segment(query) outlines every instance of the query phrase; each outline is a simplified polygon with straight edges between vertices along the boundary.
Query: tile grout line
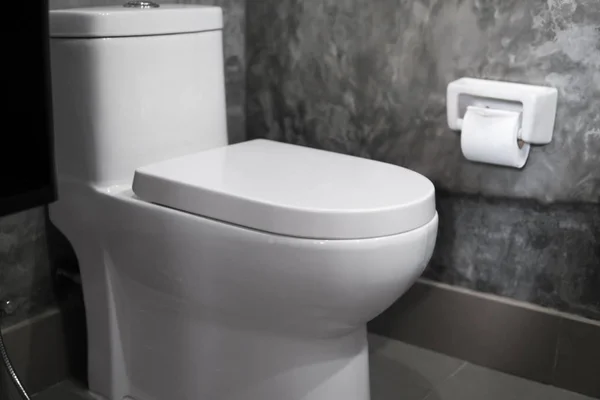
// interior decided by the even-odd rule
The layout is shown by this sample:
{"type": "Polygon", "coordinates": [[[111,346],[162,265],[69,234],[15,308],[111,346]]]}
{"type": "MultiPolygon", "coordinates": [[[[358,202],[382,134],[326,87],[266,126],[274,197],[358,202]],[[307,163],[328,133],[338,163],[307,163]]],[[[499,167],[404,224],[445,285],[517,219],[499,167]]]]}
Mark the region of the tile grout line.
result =
{"type": "Polygon", "coordinates": [[[430,389],[422,400],[427,400],[434,391],[434,389],[436,389],[455,376],[461,371],[469,364],[467,361],[463,361],[461,365],[457,367],[457,369],[437,384],[431,389],[430,389]]]}
{"type": "Polygon", "coordinates": [[[556,373],[558,362],[560,348],[561,338],[561,333],[564,322],[564,317],[559,320],[558,326],[558,330],[556,340],[554,355],[553,363],[550,378],[550,384],[553,385],[556,378],[556,373]]]}

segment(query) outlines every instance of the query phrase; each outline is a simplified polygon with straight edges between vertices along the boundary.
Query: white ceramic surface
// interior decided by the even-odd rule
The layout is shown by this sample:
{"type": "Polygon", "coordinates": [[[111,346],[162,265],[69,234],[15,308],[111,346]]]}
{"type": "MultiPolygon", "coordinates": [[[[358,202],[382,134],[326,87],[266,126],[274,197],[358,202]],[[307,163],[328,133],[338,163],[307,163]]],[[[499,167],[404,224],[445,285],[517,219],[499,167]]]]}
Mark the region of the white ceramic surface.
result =
{"type": "Polygon", "coordinates": [[[407,232],[429,223],[435,216],[434,186],[427,178],[413,171],[393,165],[345,155],[261,139],[197,153],[138,168],[136,172],[133,187],[134,193],[144,200],[239,225],[269,232],[298,237],[346,239],[377,237],[407,232]]]}
{"type": "MultiPolygon", "coordinates": [[[[97,39],[51,38],[51,57],[56,161],[60,178],[106,185],[132,182],[136,167],[227,144],[222,32],[218,30],[200,33],[97,39]]],[[[55,14],[53,10],[50,14],[52,20],[55,14]]]]}
{"type": "Polygon", "coordinates": [[[447,90],[447,117],[449,127],[454,130],[461,130],[464,115],[468,106],[487,107],[500,110],[522,112],[522,123],[519,139],[532,144],[547,144],[551,142],[553,133],[556,113],[558,92],[556,88],[508,82],[469,78],[462,78],[449,83],[447,90]]]}
{"type": "Polygon", "coordinates": [[[56,37],[86,38],[93,37],[100,38],[130,36],[157,35],[197,32],[222,29],[223,25],[222,10],[217,7],[168,4],[161,4],[159,8],[151,8],[145,9],[118,7],[120,6],[106,7],[78,8],[52,11],[50,21],[50,37],[56,37]]]}
{"type": "Polygon", "coordinates": [[[421,273],[433,251],[437,228],[437,215],[429,224],[407,233],[379,238],[355,240],[317,240],[286,237],[245,229],[145,202],[136,198],[128,187],[98,188],[61,184],[61,200],[51,207],[51,219],[72,242],[80,263],[88,319],[90,388],[105,398],[119,400],[126,394],[137,400],[183,400],[214,399],[237,400],[369,400],[366,322],[381,312],[408,289],[421,273]]]}
{"type": "MultiPolygon", "coordinates": [[[[432,254],[437,230],[437,213],[425,224],[403,234],[364,239],[340,240],[305,239],[261,232],[151,203],[135,196],[131,189],[134,171],[142,166],[227,145],[221,31],[199,33],[98,39],[54,38],[51,46],[56,152],[59,200],[50,206],[50,218],[72,243],[79,261],[87,316],[90,389],[102,398],[145,400],[369,400],[369,389],[365,323],[386,308],[417,279],[432,254]]],[[[371,161],[356,161],[347,176],[361,176],[363,168],[372,169],[371,161]]],[[[266,176],[248,177],[247,186],[269,187],[266,176]]],[[[279,206],[284,206],[295,199],[282,197],[279,206]]],[[[319,151],[307,149],[307,160],[319,151]]],[[[310,195],[311,190],[301,199],[310,203],[310,195]]],[[[367,200],[366,191],[357,198],[367,200]]],[[[344,212],[351,200],[338,210],[344,212]]],[[[181,184],[168,190],[181,190],[181,184]]],[[[335,211],[335,200],[328,205],[335,211]]]]}

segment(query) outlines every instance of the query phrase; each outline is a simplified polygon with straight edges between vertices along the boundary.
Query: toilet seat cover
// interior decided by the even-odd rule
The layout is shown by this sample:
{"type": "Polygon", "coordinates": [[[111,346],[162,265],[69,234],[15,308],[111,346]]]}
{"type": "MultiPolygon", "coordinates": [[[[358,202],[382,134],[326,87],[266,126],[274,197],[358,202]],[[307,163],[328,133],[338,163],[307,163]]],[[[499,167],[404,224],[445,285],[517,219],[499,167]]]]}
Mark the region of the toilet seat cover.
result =
{"type": "Polygon", "coordinates": [[[288,236],[324,239],[353,239],[379,237],[406,232],[420,227],[431,221],[436,214],[433,184],[425,177],[413,171],[386,163],[304,147],[261,139],[204,151],[142,167],[136,170],[133,186],[134,193],[144,200],[199,215],[254,229],[288,236]]]}

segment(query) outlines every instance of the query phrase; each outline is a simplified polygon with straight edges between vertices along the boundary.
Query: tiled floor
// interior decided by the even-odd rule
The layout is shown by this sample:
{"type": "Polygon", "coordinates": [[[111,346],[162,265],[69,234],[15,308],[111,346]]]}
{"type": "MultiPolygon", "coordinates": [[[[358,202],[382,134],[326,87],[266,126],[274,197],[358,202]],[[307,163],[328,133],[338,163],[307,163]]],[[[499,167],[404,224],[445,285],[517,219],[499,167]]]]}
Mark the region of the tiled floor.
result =
{"type": "Polygon", "coordinates": [[[92,396],[87,393],[87,391],[78,385],[69,381],[65,381],[54,386],[42,392],[37,394],[32,397],[33,400],[95,400],[92,396]]]}
{"type": "MultiPolygon", "coordinates": [[[[369,339],[370,345],[370,357],[372,400],[515,400],[519,399],[534,400],[594,400],[589,397],[541,384],[473,365],[463,361],[396,341],[372,335],[369,339]]],[[[64,382],[35,396],[33,400],[89,400],[93,399],[86,392],[71,382],[64,382]]]]}
{"type": "Polygon", "coordinates": [[[437,353],[371,334],[370,339],[370,358],[372,400],[514,400],[518,399],[533,400],[594,400],[589,397],[481,367],[437,353]]]}

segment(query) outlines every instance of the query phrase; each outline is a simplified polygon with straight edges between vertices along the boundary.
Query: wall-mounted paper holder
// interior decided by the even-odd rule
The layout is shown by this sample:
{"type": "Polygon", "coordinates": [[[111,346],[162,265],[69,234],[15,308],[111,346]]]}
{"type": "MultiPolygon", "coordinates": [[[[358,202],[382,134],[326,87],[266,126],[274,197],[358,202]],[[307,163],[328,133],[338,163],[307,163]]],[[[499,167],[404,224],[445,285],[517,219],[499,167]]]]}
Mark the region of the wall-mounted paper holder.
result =
{"type": "Polygon", "coordinates": [[[447,115],[449,127],[454,130],[461,130],[464,115],[468,106],[475,106],[510,111],[522,111],[522,123],[519,138],[527,143],[536,144],[546,144],[551,142],[555,120],[558,94],[556,88],[471,78],[461,78],[449,84],[447,90],[447,115]]]}

